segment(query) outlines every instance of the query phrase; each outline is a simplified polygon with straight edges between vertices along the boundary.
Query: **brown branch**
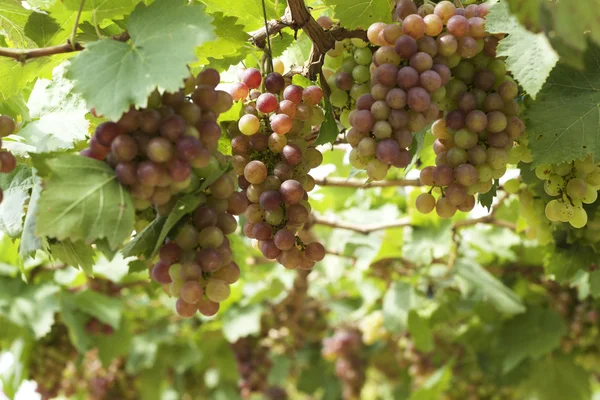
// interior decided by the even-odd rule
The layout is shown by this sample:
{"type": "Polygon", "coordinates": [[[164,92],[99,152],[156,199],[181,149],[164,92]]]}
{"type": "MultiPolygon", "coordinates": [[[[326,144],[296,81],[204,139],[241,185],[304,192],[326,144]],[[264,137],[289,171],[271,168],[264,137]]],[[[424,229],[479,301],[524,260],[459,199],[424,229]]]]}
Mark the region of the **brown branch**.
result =
{"type": "Polygon", "coordinates": [[[389,222],[377,224],[355,224],[343,221],[330,220],[313,214],[311,223],[326,226],[334,228],[350,230],[358,233],[366,235],[376,231],[407,226],[411,226],[411,219],[407,217],[389,222]]]}
{"type": "MultiPolygon", "coordinates": [[[[24,62],[30,59],[54,55],[80,51],[84,49],[84,46],[78,42],[73,45],[68,41],[61,45],[52,46],[41,48],[27,49],[5,48],[0,46],[0,56],[12,58],[20,62],[24,62]]],[[[130,39],[128,32],[124,32],[111,38],[113,40],[124,42],[130,39]]]]}
{"type": "Polygon", "coordinates": [[[419,179],[388,180],[367,182],[360,179],[332,177],[327,178],[315,178],[315,183],[321,186],[341,187],[360,188],[367,189],[365,188],[384,187],[394,187],[417,186],[423,186],[419,179]]]}

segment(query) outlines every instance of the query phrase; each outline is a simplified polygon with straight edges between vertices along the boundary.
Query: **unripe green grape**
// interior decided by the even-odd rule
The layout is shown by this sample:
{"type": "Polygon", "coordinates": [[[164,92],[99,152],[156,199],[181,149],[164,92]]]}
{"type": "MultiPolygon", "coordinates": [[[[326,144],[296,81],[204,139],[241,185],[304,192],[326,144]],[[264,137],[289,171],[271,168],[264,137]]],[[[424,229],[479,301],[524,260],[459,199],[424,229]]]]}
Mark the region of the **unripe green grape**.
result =
{"type": "Polygon", "coordinates": [[[272,225],[279,225],[283,220],[284,216],[284,212],[282,208],[281,207],[274,210],[265,212],[265,216],[264,218],[266,222],[272,225]]]}
{"type": "Polygon", "coordinates": [[[546,204],[545,210],[545,214],[547,219],[553,222],[557,222],[559,221],[559,217],[557,209],[558,205],[558,200],[555,199],[550,201],[546,204]]]}
{"type": "Polygon", "coordinates": [[[506,166],[503,167],[498,169],[493,169],[492,174],[492,176],[494,179],[498,179],[502,177],[506,172],[506,166]]]}
{"type": "Polygon", "coordinates": [[[220,303],[220,302],[225,301],[229,297],[230,293],[230,288],[228,284],[223,281],[214,279],[209,279],[206,286],[206,295],[209,300],[220,303]]]}
{"type": "Polygon", "coordinates": [[[544,183],[544,189],[547,194],[551,196],[558,196],[564,187],[565,186],[565,182],[564,178],[558,175],[552,174],[544,183]]]}
{"type": "Polygon", "coordinates": [[[547,180],[552,174],[552,167],[549,165],[539,165],[539,166],[535,168],[535,176],[542,180],[547,180]]]}
{"type": "Polygon", "coordinates": [[[372,53],[370,49],[366,47],[362,47],[364,48],[359,48],[355,50],[353,56],[355,61],[360,65],[365,65],[365,66],[370,64],[372,60],[372,53]]]}
{"type": "Polygon", "coordinates": [[[520,185],[520,181],[517,179],[510,179],[504,183],[504,188],[507,193],[514,194],[518,192],[519,190],[520,185]]]}
{"type": "Polygon", "coordinates": [[[352,76],[355,82],[362,83],[368,82],[370,79],[370,72],[368,67],[364,65],[358,65],[353,68],[352,72],[352,76]]]}
{"type": "Polygon", "coordinates": [[[559,219],[559,221],[563,222],[567,222],[571,220],[574,214],[574,207],[566,201],[560,200],[556,203],[555,209],[559,219]]]}
{"type": "Polygon", "coordinates": [[[446,96],[446,90],[445,86],[442,86],[430,94],[431,100],[434,102],[439,102],[443,100],[446,96]]]}
{"type": "Polygon", "coordinates": [[[346,129],[350,129],[351,128],[351,124],[350,123],[349,118],[351,111],[347,109],[346,109],[341,113],[340,118],[340,122],[346,129]]]}
{"type": "Polygon", "coordinates": [[[508,163],[512,165],[514,165],[518,164],[521,160],[521,159],[523,152],[523,147],[518,145],[515,145],[517,146],[511,148],[508,152],[508,163]]]}
{"type": "Polygon", "coordinates": [[[524,163],[530,163],[533,161],[533,157],[531,152],[527,147],[523,146],[524,148],[523,153],[521,157],[521,161],[524,163]]]}
{"type": "Polygon", "coordinates": [[[587,174],[593,172],[596,167],[596,166],[593,159],[593,156],[594,155],[590,154],[583,159],[574,161],[574,167],[579,171],[581,171],[587,174]]]}
{"type": "Polygon", "coordinates": [[[430,213],[435,207],[436,203],[435,199],[431,194],[427,193],[422,193],[417,197],[416,202],[416,207],[418,211],[424,214],[430,213]]]}
{"type": "Polygon", "coordinates": [[[493,176],[493,171],[492,167],[488,164],[483,164],[476,167],[476,168],[478,172],[479,182],[485,182],[491,180],[493,176]]]}
{"type": "Polygon", "coordinates": [[[503,79],[506,74],[506,65],[504,61],[500,59],[492,59],[488,64],[487,69],[488,69],[495,75],[496,79],[496,81],[498,81],[502,82],[503,79]]]}
{"type": "Polygon", "coordinates": [[[499,169],[507,165],[508,161],[508,155],[506,150],[497,148],[487,148],[487,163],[494,169],[499,169]]]}
{"type": "Polygon", "coordinates": [[[568,181],[566,188],[567,194],[572,198],[576,199],[580,199],[584,197],[586,193],[588,184],[583,179],[575,178],[568,181]]]}
{"type": "Polygon", "coordinates": [[[169,269],[168,273],[172,281],[176,281],[179,280],[179,282],[182,278],[181,277],[182,265],[178,263],[179,264],[174,264],[169,267],[169,269]]]}
{"type": "Polygon", "coordinates": [[[369,158],[361,156],[357,148],[353,148],[355,149],[352,149],[349,155],[349,161],[351,165],[355,168],[360,170],[365,169],[369,160],[369,158]]]}
{"type": "Polygon", "coordinates": [[[353,69],[358,65],[354,59],[350,57],[348,57],[343,59],[342,64],[340,69],[345,72],[350,73],[352,73],[353,69]]]}
{"type": "Polygon", "coordinates": [[[600,185],[600,167],[597,166],[593,171],[586,176],[586,182],[591,185],[596,187],[600,185]]]}
{"type": "Polygon", "coordinates": [[[585,194],[581,199],[582,202],[586,204],[590,204],[594,203],[597,199],[598,197],[598,193],[597,189],[588,184],[586,188],[586,190],[585,194]]]}
{"type": "Polygon", "coordinates": [[[567,175],[571,172],[572,168],[572,167],[571,163],[562,163],[555,165],[552,167],[553,171],[556,175],[562,176],[566,176],[567,175]]]}
{"type": "Polygon", "coordinates": [[[588,216],[585,210],[581,207],[574,207],[574,210],[571,218],[568,222],[575,228],[580,228],[584,227],[587,223],[588,219],[588,216]]]}
{"type": "Polygon", "coordinates": [[[377,159],[372,159],[374,160],[369,161],[366,168],[367,174],[371,179],[376,180],[382,180],[386,177],[389,167],[388,165],[383,163],[377,159]]]}
{"type": "Polygon", "coordinates": [[[348,99],[348,94],[346,91],[338,90],[333,90],[330,96],[330,101],[333,107],[342,108],[347,105],[348,99]]]}
{"type": "Polygon", "coordinates": [[[367,84],[359,84],[355,83],[350,90],[350,97],[355,100],[356,100],[361,96],[364,94],[368,94],[370,91],[369,85],[367,84]]]}
{"type": "Polygon", "coordinates": [[[439,199],[438,200],[436,204],[436,211],[439,217],[444,218],[451,218],[456,213],[457,209],[447,198],[443,197],[439,199]]]}

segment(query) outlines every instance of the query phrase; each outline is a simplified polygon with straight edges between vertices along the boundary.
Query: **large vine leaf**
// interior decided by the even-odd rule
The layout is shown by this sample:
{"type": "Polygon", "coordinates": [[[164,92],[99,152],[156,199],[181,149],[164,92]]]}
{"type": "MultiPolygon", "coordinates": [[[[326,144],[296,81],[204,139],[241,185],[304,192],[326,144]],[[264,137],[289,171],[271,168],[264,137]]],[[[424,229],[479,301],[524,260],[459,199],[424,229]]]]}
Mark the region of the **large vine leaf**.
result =
{"type": "MultiPolygon", "coordinates": [[[[97,23],[99,23],[106,19],[116,19],[124,16],[130,13],[139,2],[139,0],[86,0],[83,7],[83,12],[89,14],[89,18],[95,17],[97,23]]],[[[81,4],[81,0],[64,0],[62,1],[67,9],[71,11],[77,11],[81,4]]]]}
{"type": "Polygon", "coordinates": [[[503,330],[501,334],[502,346],[504,354],[503,369],[505,373],[510,371],[522,361],[529,357],[536,359],[551,352],[559,346],[561,337],[565,334],[567,330],[565,324],[559,315],[552,310],[535,307],[530,307],[526,313],[517,316],[504,325],[503,330]]]}
{"type": "MultiPolygon", "coordinates": [[[[239,23],[245,26],[247,31],[251,31],[259,28],[264,25],[264,20],[262,4],[262,0],[245,0],[241,3],[230,0],[200,0],[207,6],[207,12],[212,13],[220,12],[228,16],[237,18],[239,23]]],[[[280,18],[283,13],[286,6],[286,2],[269,0],[265,0],[265,7],[268,19],[275,19],[280,18]]]]}
{"type": "Polygon", "coordinates": [[[548,252],[544,260],[544,266],[547,274],[551,274],[557,282],[564,283],[574,276],[580,270],[587,270],[597,259],[596,254],[585,247],[574,244],[567,247],[569,248],[556,248],[552,251],[548,252]]]}
{"type": "Polygon", "coordinates": [[[37,234],[55,238],[59,240],[70,239],[74,241],[80,240],[90,243],[98,239],[106,238],[112,250],[118,248],[130,234],[133,228],[135,212],[130,195],[117,181],[112,169],[104,163],[81,156],[65,154],[50,159],[40,156],[33,156],[33,162],[44,181],[44,189],[40,197],[38,205],[37,234]]]}
{"type": "Polygon", "coordinates": [[[590,374],[582,368],[574,363],[573,358],[568,358],[564,356],[547,357],[529,368],[531,372],[527,379],[522,386],[523,393],[519,398],[546,400],[589,400],[592,396],[591,388],[590,384],[591,380],[590,374]]]}
{"type": "Polygon", "coordinates": [[[367,29],[373,22],[381,22],[392,23],[392,12],[395,2],[390,0],[324,0],[325,4],[334,8],[334,14],[335,18],[339,19],[342,26],[348,29],[352,29],[361,27],[367,29]]]}
{"type": "Polygon", "coordinates": [[[88,275],[93,275],[93,269],[95,253],[94,249],[90,246],[81,241],[75,242],[68,240],[64,240],[49,244],[49,250],[53,257],[70,266],[79,267],[88,275]]]}
{"type": "Polygon", "coordinates": [[[188,5],[182,0],[157,0],[149,6],[140,3],[130,16],[127,25],[131,40],[130,44],[111,40],[102,40],[91,43],[82,52],[72,59],[69,69],[69,77],[75,81],[75,89],[81,93],[90,107],[94,107],[98,113],[112,119],[117,119],[128,109],[131,104],[142,107],[146,106],[148,95],[157,87],[170,91],[175,91],[181,87],[189,72],[186,65],[195,60],[194,51],[195,47],[214,38],[210,17],[204,11],[204,6],[197,4],[188,5]]]}
{"type": "Polygon", "coordinates": [[[21,0],[3,0],[0,4],[0,32],[7,36],[16,47],[35,47],[35,42],[26,36],[24,31],[24,27],[32,11],[23,7],[21,0]]]}
{"type": "Polygon", "coordinates": [[[0,203],[0,230],[13,238],[19,237],[23,229],[23,219],[25,215],[24,206],[30,197],[30,193],[33,183],[31,168],[25,165],[18,165],[12,173],[8,174],[0,174],[0,188],[2,188],[4,196],[2,203],[0,203]]]}
{"type": "MultiPolygon", "coordinates": [[[[249,36],[244,30],[244,26],[237,23],[237,18],[223,15],[222,13],[216,13],[211,15],[213,18],[213,25],[215,28],[215,39],[204,43],[195,50],[199,65],[212,65],[213,60],[218,60],[227,61],[231,65],[235,65],[244,59],[246,55],[244,50],[245,46],[250,46],[248,42],[249,36]]],[[[221,64],[221,68],[226,69],[227,65],[221,64]]]]}
{"type": "Polygon", "coordinates": [[[497,50],[497,55],[506,57],[507,69],[512,72],[514,77],[530,96],[535,99],[536,95],[541,89],[548,76],[558,61],[558,56],[543,33],[533,33],[524,28],[510,12],[507,2],[498,2],[491,9],[486,19],[486,29],[491,33],[509,33],[506,37],[500,41],[497,50]]]}
{"type": "Polygon", "coordinates": [[[550,75],[537,100],[530,105],[527,112],[528,122],[529,145],[533,155],[533,165],[559,163],[583,158],[588,154],[592,153],[596,159],[600,159],[600,48],[591,45],[585,56],[585,71],[580,71],[560,63],[550,75]]]}

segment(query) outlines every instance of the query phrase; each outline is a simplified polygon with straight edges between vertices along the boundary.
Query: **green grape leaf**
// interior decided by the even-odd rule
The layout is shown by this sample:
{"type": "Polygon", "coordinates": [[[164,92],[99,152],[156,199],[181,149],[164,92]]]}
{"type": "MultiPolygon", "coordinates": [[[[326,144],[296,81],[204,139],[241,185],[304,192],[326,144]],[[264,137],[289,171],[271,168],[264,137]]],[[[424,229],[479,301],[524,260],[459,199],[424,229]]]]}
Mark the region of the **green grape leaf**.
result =
{"type": "Polygon", "coordinates": [[[521,300],[512,290],[504,285],[501,281],[497,279],[481,266],[472,260],[464,258],[461,258],[456,261],[455,268],[456,275],[469,285],[477,293],[484,299],[489,301],[501,312],[508,314],[517,314],[525,312],[526,309],[521,300]]]}
{"type": "Polygon", "coordinates": [[[39,63],[33,62],[29,62],[24,65],[22,65],[13,59],[6,57],[0,57],[0,97],[6,99],[13,96],[17,96],[20,92],[29,82],[33,81],[39,71],[39,63]]]}
{"type": "Polygon", "coordinates": [[[42,240],[35,235],[36,227],[36,217],[38,210],[38,202],[42,189],[41,180],[38,176],[33,176],[34,183],[26,213],[21,238],[19,244],[19,254],[24,261],[28,257],[33,257],[33,256],[37,250],[42,248],[42,240]]]}
{"type": "Polygon", "coordinates": [[[339,131],[335,119],[330,102],[326,98],[325,103],[325,118],[319,130],[319,133],[315,142],[315,145],[317,145],[329,143],[333,143],[336,139],[338,135],[339,131]]]}
{"type": "Polygon", "coordinates": [[[238,339],[246,336],[258,334],[261,328],[261,316],[264,310],[264,306],[260,304],[254,304],[247,307],[231,307],[223,316],[223,333],[226,339],[231,343],[237,341],[238,339]]]}
{"type": "Polygon", "coordinates": [[[73,88],[73,83],[63,77],[64,68],[56,68],[53,81],[42,79],[37,80],[27,103],[30,113],[30,121],[24,124],[17,134],[18,142],[7,142],[7,148],[16,154],[49,152],[72,148],[75,142],[87,139],[89,123],[85,116],[88,111],[86,104],[79,95],[72,92],[73,88]]]}
{"type": "Polygon", "coordinates": [[[29,329],[33,334],[38,339],[49,333],[54,322],[54,314],[58,311],[59,307],[57,294],[61,289],[50,282],[37,285],[27,284],[20,279],[6,278],[0,278],[0,316],[7,319],[17,325],[29,329]]]}
{"type": "Polygon", "coordinates": [[[158,240],[167,218],[165,217],[158,217],[150,223],[143,231],[137,233],[134,238],[123,247],[122,252],[125,257],[138,256],[142,255],[147,259],[151,258],[154,249],[159,240],[158,240]]]}
{"type": "Polygon", "coordinates": [[[559,347],[561,337],[567,333],[565,324],[559,315],[551,309],[545,309],[540,307],[530,306],[526,312],[515,317],[504,324],[501,334],[502,347],[504,355],[503,366],[503,372],[506,373],[513,369],[524,360],[528,358],[538,359],[542,356],[550,353],[554,350],[559,347]]]}
{"type": "Polygon", "coordinates": [[[493,183],[492,187],[488,192],[481,194],[478,195],[477,199],[479,204],[487,208],[488,212],[491,208],[493,203],[493,201],[497,194],[497,189],[499,185],[499,180],[495,179],[493,183]]]}
{"type": "Polygon", "coordinates": [[[221,12],[210,15],[213,17],[213,25],[215,28],[215,39],[204,43],[195,49],[199,65],[209,65],[215,59],[226,59],[234,65],[242,61],[245,55],[242,51],[245,46],[249,46],[248,40],[250,36],[244,31],[244,26],[237,23],[237,18],[223,15],[221,12]]]}
{"type": "Polygon", "coordinates": [[[73,303],[71,294],[67,293],[62,293],[67,295],[60,297],[60,308],[62,320],[68,329],[70,341],[80,353],[84,353],[94,344],[85,329],[85,325],[89,318],[85,313],[78,309],[77,305],[73,303]]]}
{"type": "Polygon", "coordinates": [[[32,13],[32,11],[24,8],[20,0],[3,0],[0,4],[0,32],[8,38],[13,43],[14,47],[21,48],[36,47],[35,42],[28,38],[24,31],[24,27],[26,24],[28,19],[32,13]]]}
{"type": "Polygon", "coordinates": [[[109,335],[94,335],[93,337],[94,347],[98,347],[98,357],[101,361],[104,367],[108,368],[113,361],[119,357],[126,356],[130,348],[133,336],[130,327],[126,320],[124,320],[119,329],[115,330],[109,335]]]}
{"type": "Polygon", "coordinates": [[[68,265],[79,267],[88,275],[93,275],[93,269],[95,253],[94,249],[90,246],[80,241],[74,242],[68,240],[64,240],[59,242],[50,243],[49,248],[53,257],[68,265]]]}
{"type": "Polygon", "coordinates": [[[597,261],[596,255],[587,248],[573,244],[566,248],[556,248],[552,251],[547,251],[544,261],[544,267],[547,274],[553,275],[555,280],[560,283],[566,282],[576,274],[580,270],[587,270],[589,266],[597,261]]]}
{"type": "Polygon", "coordinates": [[[597,23],[600,21],[600,8],[597,4],[590,4],[586,2],[573,2],[559,1],[546,4],[551,9],[554,35],[560,38],[567,45],[577,50],[582,53],[588,48],[588,41],[593,41],[596,45],[600,45],[600,24],[597,23]]]}
{"type": "Polygon", "coordinates": [[[450,388],[452,376],[452,363],[450,363],[445,365],[430,376],[420,388],[412,393],[408,400],[437,400],[442,398],[442,394],[450,388]]]}
{"type": "Polygon", "coordinates": [[[571,67],[559,64],[551,74],[539,95],[537,100],[528,107],[527,116],[529,147],[533,156],[533,166],[544,164],[555,164],[583,158],[588,154],[593,154],[595,159],[600,159],[600,70],[598,62],[600,58],[600,47],[590,46],[585,56],[586,71],[579,71],[571,67]]]}
{"type": "Polygon", "coordinates": [[[538,32],[540,23],[540,13],[545,0],[507,0],[512,14],[516,16],[522,24],[530,30],[538,32]]]}
{"type": "Polygon", "coordinates": [[[589,273],[589,288],[591,296],[595,298],[600,298],[600,270],[596,270],[594,271],[589,273]]]}
{"type": "Polygon", "coordinates": [[[3,199],[0,205],[0,230],[12,238],[16,238],[20,236],[23,230],[23,219],[25,215],[24,206],[29,199],[33,183],[31,168],[20,163],[11,174],[0,174],[0,186],[3,192],[3,199]]]}
{"type": "Polygon", "coordinates": [[[340,24],[348,29],[362,28],[367,29],[373,22],[379,22],[392,23],[392,13],[395,2],[390,0],[324,0],[325,4],[334,8],[334,17],[340,20],[340,24]]]}
{"type": "Polygon", "coordinates": [[[107,324],[115,329],[119,329],[124,305],[120,299],[115,297],[110,297],[94,290],[87,290],[75,293],[64,292],[63,295],[64,301],[71,303],[75,309],[79,310],[97,319],[103,323],[107,324]]]}
{"type": "MultiPolygon", "coordinates": [[[[139,0],[86,0],[83,6],[83,12],[89,14],[90,18],[94,17],[98,23],[99,23],[106,19],[119,19],[119,18],[129,14],[139,2],[139,0]]],[[[61,0],[67,10],[74,11],[78,11],[81,4],[81,0],[61,0]]]]}
{"type": "Polygon", "coordinates": [[[500,41],[497,50],[497,55],[506,57],[507,68],[530,96],[535,99],[552,70],[558,61],[558,56],[553,49],[544,33],[533,33],[524,28],[510,12],[507,2],[499,2],[490,8],[490,13],[486,18],[486,30],[492,33],[508,33],[508,35],[500,41]]]}
{"type": "MultiPolygon", "coordinates": [[[[230,17],[236,17],[239,23],[245,26],[247,32],[261,28],[264,24],[264,18],[263,13],[262,0],[246,0],[242,3],[232,1],[210,0],[201,0],[207,6],[207,12],[212,14],[219,12],[230,17]]],[[[268,19],[279,19],[283,13],[286,6],[286,2],[282,2],[270,0],[265,0],[265,7],[268,19]]]]}
{"type": "Polygon", "coordinates": [[[37,156],[32,157],[34,164],[44,181],[44,187],[38,203],[37,234],[55,238],[59,240],[70,239],[74,241],[83,240],[88,244],[98,239],[107,238],[110,248],[117,249],[132,232],[135,213],[130,194],[119,184],[112,169],[102,162],[77,155],[64,154],[53,158],[48,158],[37,156]]]}
{"type": "Polygon", "coordinates": [[[128,18],[127,26],[131,39],[130,44],[107,39],[91,43],[71,61],[69,68],[69,78],[75,81],[75,89],[83,95],[88,105],[106,117],[115,120],[132,105],[146,107],[148,95],[157,87],[174,92],[183,85],[183,80],[190,74],[186,64],[195,60],[194,51],[195,47],[214,38],[210,17],[204,12],[204,7],[199,4],[186,5],[186,1],[158,0],[147,7],[141,2],[128,18]]]}
{"type": "Polygon", "coordinates": [[[384,326],[389,330],[393,332],[401,332],[407,328],[409,315],[410,311],[417,308],[425,300],[415,292],[414,288],[410,284],[403,282],[394,282],[387,291],[383,299],[384,326]]]}
{"type": "Polygon", "coordinates": [[[408,330],[413,340],[416,349],[423,352],[429,352],[434,349],[433,334],[429,322],[429,320],[423,317],[415,310],[411,310],[408,315],[408,330]]]}
{"type": "Polygon", "coordinates": [[[24,27],[25,34],[36,43],[39,47],[43,47],[47,45],[51,39],[61,28],[54,18],[44,13],[32,13],[29,17],[24,27]]]}
{"type": "Polygon", "coordinates": [[[591,380],[591,374],[579,366],[574,363],[574,359],[559,355],[556,355],[551,357],[547,357],[532,365],[528,370],[529,374],[526,380],[521,387],[522,397],[519,398],[547,400],[588,400],[592,398],[592,391],[590,386],[591,380]]]}

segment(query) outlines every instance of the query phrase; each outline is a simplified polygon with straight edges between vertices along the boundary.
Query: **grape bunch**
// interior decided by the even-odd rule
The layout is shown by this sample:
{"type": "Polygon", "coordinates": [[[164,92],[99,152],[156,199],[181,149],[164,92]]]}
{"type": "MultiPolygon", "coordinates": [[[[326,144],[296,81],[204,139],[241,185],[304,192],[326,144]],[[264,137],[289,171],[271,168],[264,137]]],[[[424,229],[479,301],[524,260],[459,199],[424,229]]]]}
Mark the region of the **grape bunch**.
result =
{"type": "Polygon", "coordinates": [[[234,100],[244,101],[243,115],[227,127],[232,138],[233,166],[238,178],[238,183],[249,203],[245,214],[246,222],[243,229],[246,236],[258,240],[258,247],[267,259],[276,259],[285,267],[291,269],[299,268],[310,269],[325,256],[325,248],[318,242],[304,244],[296,234],[308,219],[311,210],[307,193],[315,187],[315,181],[307,172],[321,164],[323,158],[321,153],[309,144],[314,127],[319,127],[324,117],[323,110],[318,106],[322,97],[322,90],[316,86],[302,87],[294,85],[285,86],[284,77],[275,72],[268,74],[264,80],[265,93],[261,93],[258,89],[262,82],[260,70],[249,68],[242,72],[241,81],[231,85],[230,92],[234,100]]]}
{"type": "Polygon", "coordinates": [[[370,87],[369,85],[371,77],[369,65],[370,65],[373,57],[372,52],[367,43],[360,39],[354,38],[336,42],[334,48],[327,52],[324,63],[323,73],[331,90],[329,100],[333,108],[334,114],[343,126],[347,129],[351,127],[349,117],[351,110],[355,108],[356,101],[361,96],[370,92],[370,87]]]}
{"type": "Polygon", "coordinates": [[[558,198],[550,200],[545,206],[545,215],[551,222],[569,222],[573,228],[582,228],[588,223],[588,215],[582,204],[591,204],[596,201],[600,187],[600,166],[596,165],[591,154],[582,159],[555,165],[541,165],[535,168],[535,175],[544,181],[544,190],[547,195],[558,198]]]}
{"type": "MultiPolygon", "coordinates": [[[[16,159],[13,154],[7,151],[0,151],[0,173],[11,173],[16,167],[16,159]]],[[[0,149],[2,146],[2,138],[12,134],[15,132],[16,126],[15,121],[11,117],[0,115],[0,149]]],[[[0,204],[3,199],[3,192],[0,187],[0,204]]]]}
{"type": "Polygon", "coordinates": [[[268,349],[260,344],[260,337],[252,336],[247,336],[239,339],[231,345],[235,356],[239,374],[241,379],[238,384],[242,398],[247,399],[251,397],[253,392],[264,392],[268,390],[268,375],[272,365],[269,355],[268,349]]]}
{"type": "Polygon", "coordinates": [[[153,206],[159,214],[168,213],[175,203],[177,196],[182,193],[189,193],[198,188],[203,169],[208,166],[217,155],[218,141],[221,135],[221,129],[217,121],[219,114],[230,109],[233,103],[231,96],[225,91],[215,89],[220,81],[220,74],[212,69],[206,69],[198,74],[195,80],[191,78],[186,81],[185,88],[175,93],[165,92],[162,96],[156,91],[148,98],[148,107],[138,110],[132,109],[127,112],[116,122],[105,122],[98,125],[90,141],[89,148],[82,150],[82,155],[107,162],[113,168],[120,183],[128,188],[132,195],[136,210],[143,210],[153,206]]]}
{"type": "MultiPolygon", "coordinates": [[[[527,224],[528,228],[526,232],[526,236],[531,239],[537,239],[538,242],[543,245],[553,242],[552,225],[545,215],[545,203],[543,199],[534,195],[530,188],[524,187],[520,187],[517,192],[519,197],[519,216],[524,219],[527,224]]],[[[508,187],[505,183],[505,190],[510,190],[510,183],[508,187]]]]}
{"type": "Polygon", "coordinates": [[[376,311],[372,313],[365,316],[360,322],[359,327],[362,333],[362,338],[363,342],[367,345],[371,345],[380,340],[387,338],[388,334],[387,330],[383,327],[384,319],[384,314],[380,311],[376,311]]]}
{"type": "Polygon", "coordinates": [[[159,259],[152,268],[151,273],[154,280],[162,285],[165,294],[177,298],[176,307],[177,314],[185,318],[193,317],[197,311],[206,316],[212,316],[218,312],[220,303],[230,296],[230,286],[240,278],[240,268],[233,260],[230,242],[227,236],[235,232],[238,225],[235,216],[244,213],[248,201],[242,193],[235,191],[235,176],[231,173],[223,175],[208,187],[207,191],[198,194],[200,204],[192,214],[185,217],[173,230],[159,251],[159,259]]]}
{"type": "Polygon", "coordinates": [[[352,329],[340,329],[334,333],[332,337],[324,339],[322,351],[324,358],[331,360],[335,360],[335,371],[343,386],[343,399],[346,400],[358,399],[366,380],[366,360],[362,353],[363,347],[361,340],[361,335],[359,331],[352,329]]]}

